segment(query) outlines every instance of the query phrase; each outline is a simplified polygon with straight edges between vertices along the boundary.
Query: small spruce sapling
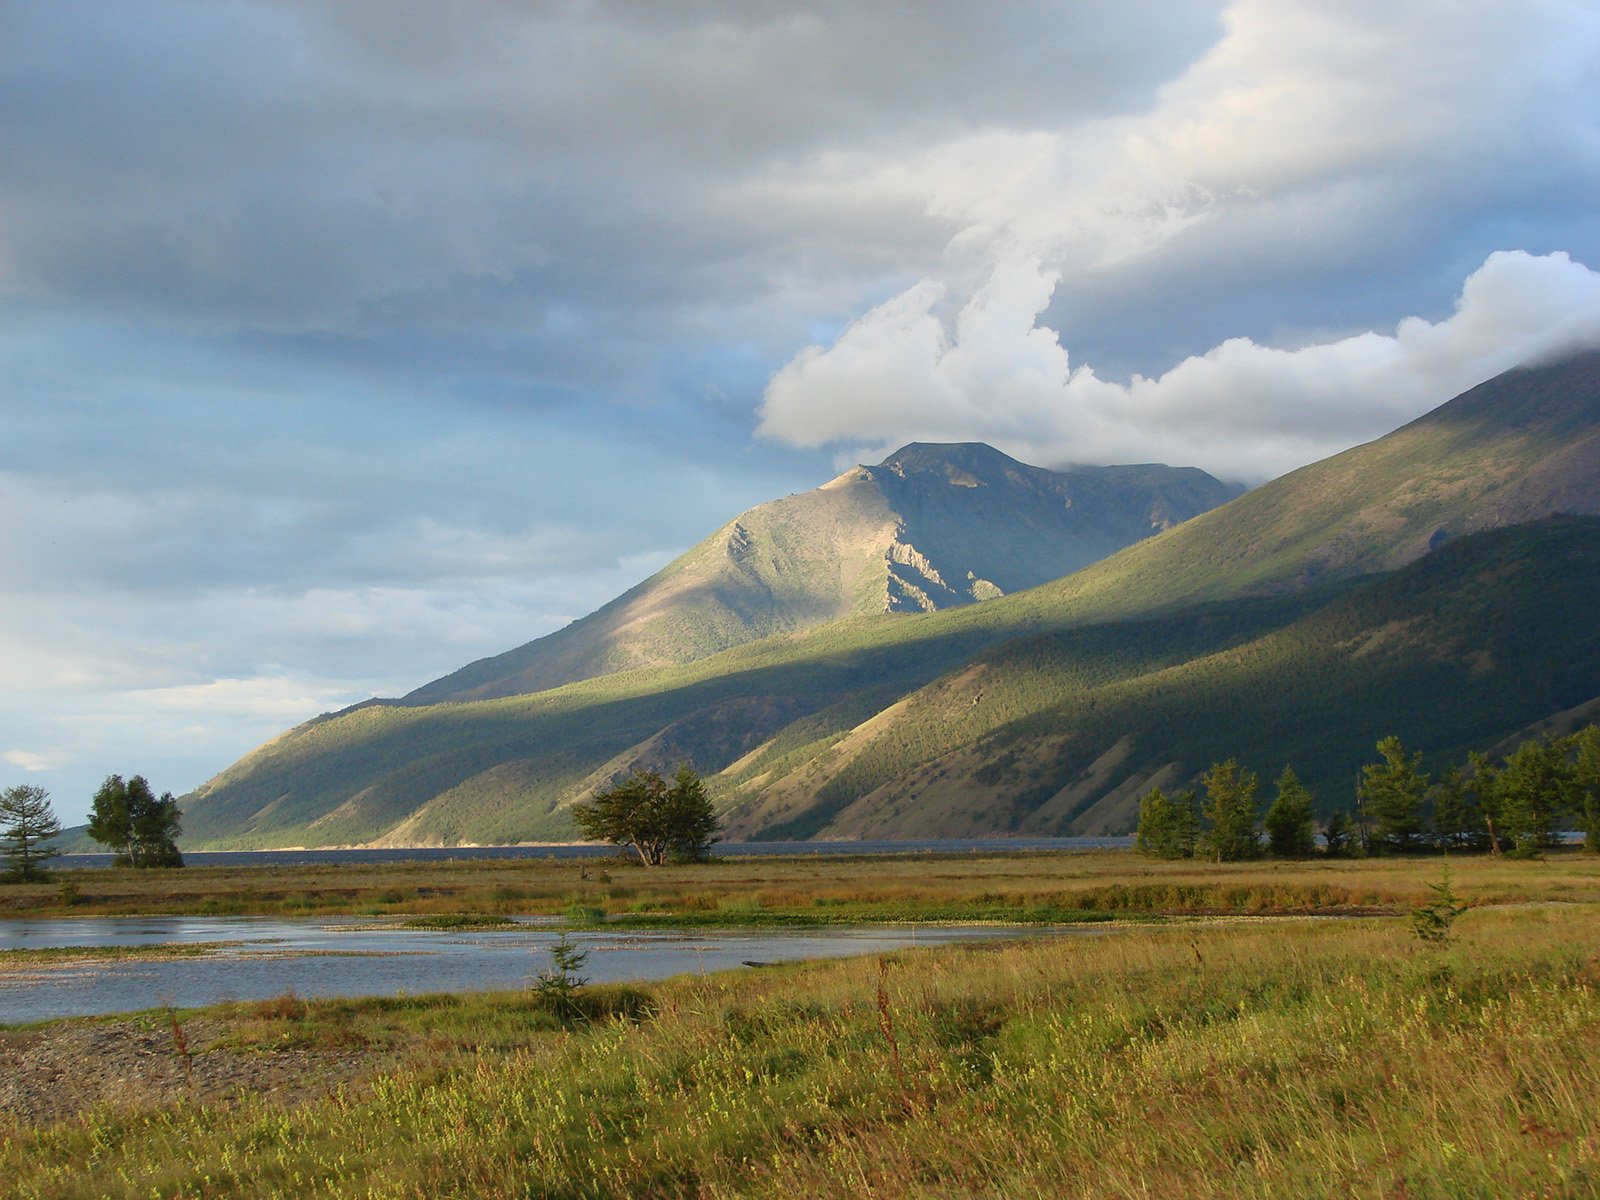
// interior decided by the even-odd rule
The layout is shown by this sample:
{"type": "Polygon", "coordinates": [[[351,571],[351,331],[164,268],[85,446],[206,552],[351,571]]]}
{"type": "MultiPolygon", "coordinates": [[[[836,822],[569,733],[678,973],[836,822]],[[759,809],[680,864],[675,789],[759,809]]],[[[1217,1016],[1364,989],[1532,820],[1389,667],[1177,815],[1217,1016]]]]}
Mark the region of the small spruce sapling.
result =
{"type": "Polygon", "coordinates": [[[1453,892],[1448,864],[1446,863],[1440,883],[1427,885],[1434,896],[1431,900],[1414,908],[1411,913],[1412,927],[1418,939],[1426,943],[1441,944],[1449,940],[1452,923],[1468,909],[1460,897],[1453,892]]]}
{"type": "Polygon", "coordinates": [[[588,952],[578,949],[564,933],[550,948],[552,964],[537,976],[533,985],[534,995],[541,1005],[561,1020],[571,1020],[579,1015],[577,997],[580,989],[589,982],[588,978],[578,974],[588,959],[588,952]]]}

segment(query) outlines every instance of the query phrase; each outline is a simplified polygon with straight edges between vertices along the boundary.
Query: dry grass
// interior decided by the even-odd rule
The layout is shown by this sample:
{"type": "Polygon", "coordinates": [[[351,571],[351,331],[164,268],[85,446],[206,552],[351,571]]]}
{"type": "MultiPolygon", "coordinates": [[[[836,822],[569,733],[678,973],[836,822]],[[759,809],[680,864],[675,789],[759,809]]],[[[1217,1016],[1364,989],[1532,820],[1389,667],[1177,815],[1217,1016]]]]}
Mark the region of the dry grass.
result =
{"type": "MultiPolygon", "coordinates": [[[[1327,912],[1405,907],[1423,900],[1442,866],[1439,858],[1253,863],[1155,862],[1115,851],[1094,852],[731,859],[703,865],[656,868],[547,859],[292,867],[189,868],[179,871],[91,870],[70,873],[78,893],[68,904],[55,884],[0,887],[0,915],[233,914],[506,914],[598,911],[612,918],[712,919],[723,925],[776,919],[837,920],[1059,920],[1071,914],[1327,912]]],[[[1572,850],[1532,864],[1485,858],[1451,858],[1457,885],[1481,904],[1547,901],[1592,896],[1600,884],[1600,858],[1572,850]]]]}
{"type": "MultiPolygon", "coordinates": [[[[1591,888],[1574,904],[1469,911],[1444,949],[1423,946],[1402,918],[1131,927],[1112,936],[935,950],[668,982],[634,1020],[599,1020],[576,1029],[550,1028],[505,995],[406,1005],[309,1001],[284,1010],[240,1005],[234,1027],[239,1044],[268,1055],[291,1027],[345,1028],[353,1045],[383,1029],[401,1064],[369,1082],[303,1105],[257,1095],[235,1107],[97,1111],[49,1128],[0,1130],[0,1173],[22,1196],[164,1196],[1101,1197],[1465,1197],[1600,1196],[1600,937],[1591,888]]],[[[1475,884],[1514,892],[1518,869],[1487,868],[1480,877],[1458,867],[1457,887],[1475,899],[1475,884]]]]}

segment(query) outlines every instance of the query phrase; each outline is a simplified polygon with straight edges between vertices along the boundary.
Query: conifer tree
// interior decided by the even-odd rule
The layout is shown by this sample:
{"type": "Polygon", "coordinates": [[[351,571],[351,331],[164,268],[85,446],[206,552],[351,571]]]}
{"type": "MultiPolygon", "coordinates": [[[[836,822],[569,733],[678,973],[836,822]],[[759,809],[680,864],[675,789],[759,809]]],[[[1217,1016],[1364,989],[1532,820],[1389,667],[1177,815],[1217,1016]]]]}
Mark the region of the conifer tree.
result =
{"type": "Polygon", "coordinates": [[[1460,767],[1453,764],[1442,773],[1432,793],[1432,815],[1434,841],[1442,850],[1481,850],[1487,847],[1487,831],[1477,792],[1469,787],[1460,767]]]}
{"type": "Polygon", "coordinates": [[[1135,845],[1139,852],[1152,857],[1167,859],[1192,858],[1195,852],[1198,834],[1195,794],[1190,790],[1170,798],[1157,786],[1141,802],[1135,845]]]}
{"type": "Polygon", "coordinates": [[[1590,853],[1600,853],[1600,726],[1591,724],[1572,737],[1575,756],[1573,767],[1577,814],[1585,836],[1584,847],[1590,853]]]}
{"type": "Polygon", "coordinates": [[[1576,806],[1578,787],[1573,767],[1567,756],[1567,742],[1563,739],[1542,738],[1525,740],[1506,760],[1496,782],[1502,828],[1520,855],[1536,855],[1539,849],[1555,845],[1563,822],[1576,806]]]}
{"type": "Polygon", "coordinates": [[[1351,840],[1354,835],[1354,825],[1348,813],[1341,809],[1331,814],[1326,823],[1324,831],[1325,851],[1329,857],[1338,858],[1347,856],[1350,851],[1351,840]]]}
{"type": "Polygon", "coordinates": [[[1307,858],[1315,853],[1315,836],[1312,795],[1300,781],[1291,766],[1286,766],[1277,783],[1277,794],[1263,821],[1270,851],[1274,856],[1284,858],[1307,858]]]}
{"type": "Polygon", "coordinates": [[[1363,766],[1358,793],[1358,804],[1370,824],[1372,853],[1404,853],[1424,848],[1426,830],[1424,801],[1429,785],[1428,777],[1421,770],[1421,752],[1407,756],[1398,737],[1388,736],[1376,745],[1383,762],[1363,766]]]}
{"type": "Polygon", "coordinates": [[[48,794],[43,788],[31,785],[18,785],[0,792],[0,859],[7,869],[0,878],[15,882],[34,882],[48,877],[43,864],[60,853],[47,843],[59,833],[61,828],[51,806],[48,794]]]}
{"type": "Polygon", "coordinates": [[[1206,835],[1206,848],[1217,861],[1234,861],[1258,858],[1261,852],[1256,813],[1257,775],[1241,769],[1233,758],[1213,766],[1201,779],[1207,795],[1203,811],[1211,826],[1206,835]]]}

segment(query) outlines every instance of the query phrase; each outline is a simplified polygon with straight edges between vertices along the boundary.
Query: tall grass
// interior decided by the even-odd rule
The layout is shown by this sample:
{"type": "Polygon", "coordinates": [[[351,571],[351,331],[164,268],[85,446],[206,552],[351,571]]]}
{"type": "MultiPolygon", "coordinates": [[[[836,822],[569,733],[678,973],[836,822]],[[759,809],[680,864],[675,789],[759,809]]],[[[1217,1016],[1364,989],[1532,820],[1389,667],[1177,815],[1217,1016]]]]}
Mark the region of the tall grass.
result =
{"type": "MultiPolygon", "coordinates": [[[[94,1112],[47,1129],[8,1128],[0,1138],[0,1174],[23,1196],[865,1196],[1587,1196],[1600,1194],[1600,929],[1586,905],[1466,913],[1445,949],[1420,943],[1403,919],[1137,928],[1098,938],[903,952],[890,957],[679,980],[660,987],[639,1020],[599,1020],[572,1030],[517,1024],[514,999],[484,996],[441,1007],[448,1031],[386,1073],[307,1104],[253,1095],[232,1106],[94,1112]]],[[[395,1010],[310,1002],[299,1021],[393,1022],[395,1010]]],[[[233,1049],[271,1054],[275,1019],[254,1012],[233,1049]]]]}

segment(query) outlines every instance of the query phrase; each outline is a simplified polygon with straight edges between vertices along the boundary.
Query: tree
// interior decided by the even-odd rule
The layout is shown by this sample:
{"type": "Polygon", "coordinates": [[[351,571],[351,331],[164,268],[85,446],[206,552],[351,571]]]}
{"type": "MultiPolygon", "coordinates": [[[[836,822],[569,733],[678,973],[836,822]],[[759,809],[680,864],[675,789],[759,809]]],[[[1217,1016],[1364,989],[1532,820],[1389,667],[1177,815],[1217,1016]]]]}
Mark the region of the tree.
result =
{"type": "Polygon", "coordinates": [[[145,778],[136,775],[126,782],[118,774],[108,777],[94,797],[87,829],[90,838],[114,849],[117,864],[139,868],[158,867],[181,867],[183,862],[175,841],[181,833],[181,813],[170,791],[157,799],[145,778]]]}
{"type": "Polygon", "coordinates": [[[1584,848],[1592,853],[1600,853],[1600,726],[1591,723],[1573,737],[1576,756],[1574,767],[1574,777],[1579,803],[1579,815],[1585,835],[1584,848]]]}
{"type": "Polygon", "coordinates": [[[1167,859],[1193,858],[1199,834],[1195,792],[1189,790],[1170,798],[1157,786],[1141,800],[1135,847],[1139,852],[1152,857],[1167,859]]]}
{"type": "Polygon", "coordinates": [[[1311,794],[1299,780],[1291,766],[1287,766],[1277,782],[1277,795],[1263,820],[1270,851],[1274,856],[1284,858],[1309,858],[1315,853],[1315,835],[1313,815],[1313,800],[1311,794]]]}
{"type": "Polygon", "coordinates": [[[1376,745],[1383,762],[1363,766],[1358,792],[1358,804],[1371,823],[1371,848],[1374,853],[1415,851],[1424,847],[1424,801],[1429,785],[1428,777],[1421,771],[1421,753],[1407,757],[1398,737],[1388,736],[1376,745]]]}
{"type": "Polygon", "coordinates": [[[685,765],[680,765],[670,786],[657,771],[635,771],[631,777],[571,807],[572,822],[585,838],[634,847],[645,866],[661,865],[669,855],[692,861],[702,860],[716,838],[717,820],[699,777],[685,765]]]}
{"type": "Polygon", "coordinates": [[[1233,758],[1212,767],[1201,779],[1206,791],[1204,814],[1211,824],[1206,836],[1207,849],[1219,861],[1232,861],[1258,858],[1261,851],[1256,818],[1256,793],[1258,778],[1254,773],[1241,770],[1233,758]]]}
{"type": "Polygon", "coordinates": [[[1345,857],[1349,853],[1351,840],[1354,835],[1354,824],[1346,810],[1337,810],[1329,817],[1324,828],[1325,851],[1328,856],[1334,858],[1345,857]]]}
{"type": "Polygon", "coordinates": [[[1451,765],[1441,775],[1431,794],[1433,834],[1436,844],[1443,850],[1481,850],[1487,848],[1486,824],[1478,789],[1469,786],[1459,766],[1451,765]]]}
{"type": "Polygon", "coordinates": [[[1501,804],[1498,784],[1501,774],[1487,753],[1472,750],[1469,754],[1469,761],[1472,771],[1471,788],[1477,800],[1477,806],[1483,820],[1489,852],[1494,855],[1499,855],[1503,849],[1500,825],[1501,804]]]}
{"type": "Polygon", "coordinates": [[[1495,783],[1502,832],[1513,842],[1517,855],[1535,856],[1540,848],[1556,845],[1563,820],[1575,806],[1578,788],[1574,770],[1567,757],[1568,746],[1566,740],[1545,738],[1525,740],[1506,760],[1495,783]]]}
{"type": "Polygon", "coordinates": [[[53,812],[48,793],[42,788],[31,785],[18,785],[0,792],[0,859],[5,862],[7,869],[3,876],[6,881],[23,882],[37,881],[48,877],[43,864],[60,853],[57,848],[44,844],[60,833],[61,827],[53,812]]]}

